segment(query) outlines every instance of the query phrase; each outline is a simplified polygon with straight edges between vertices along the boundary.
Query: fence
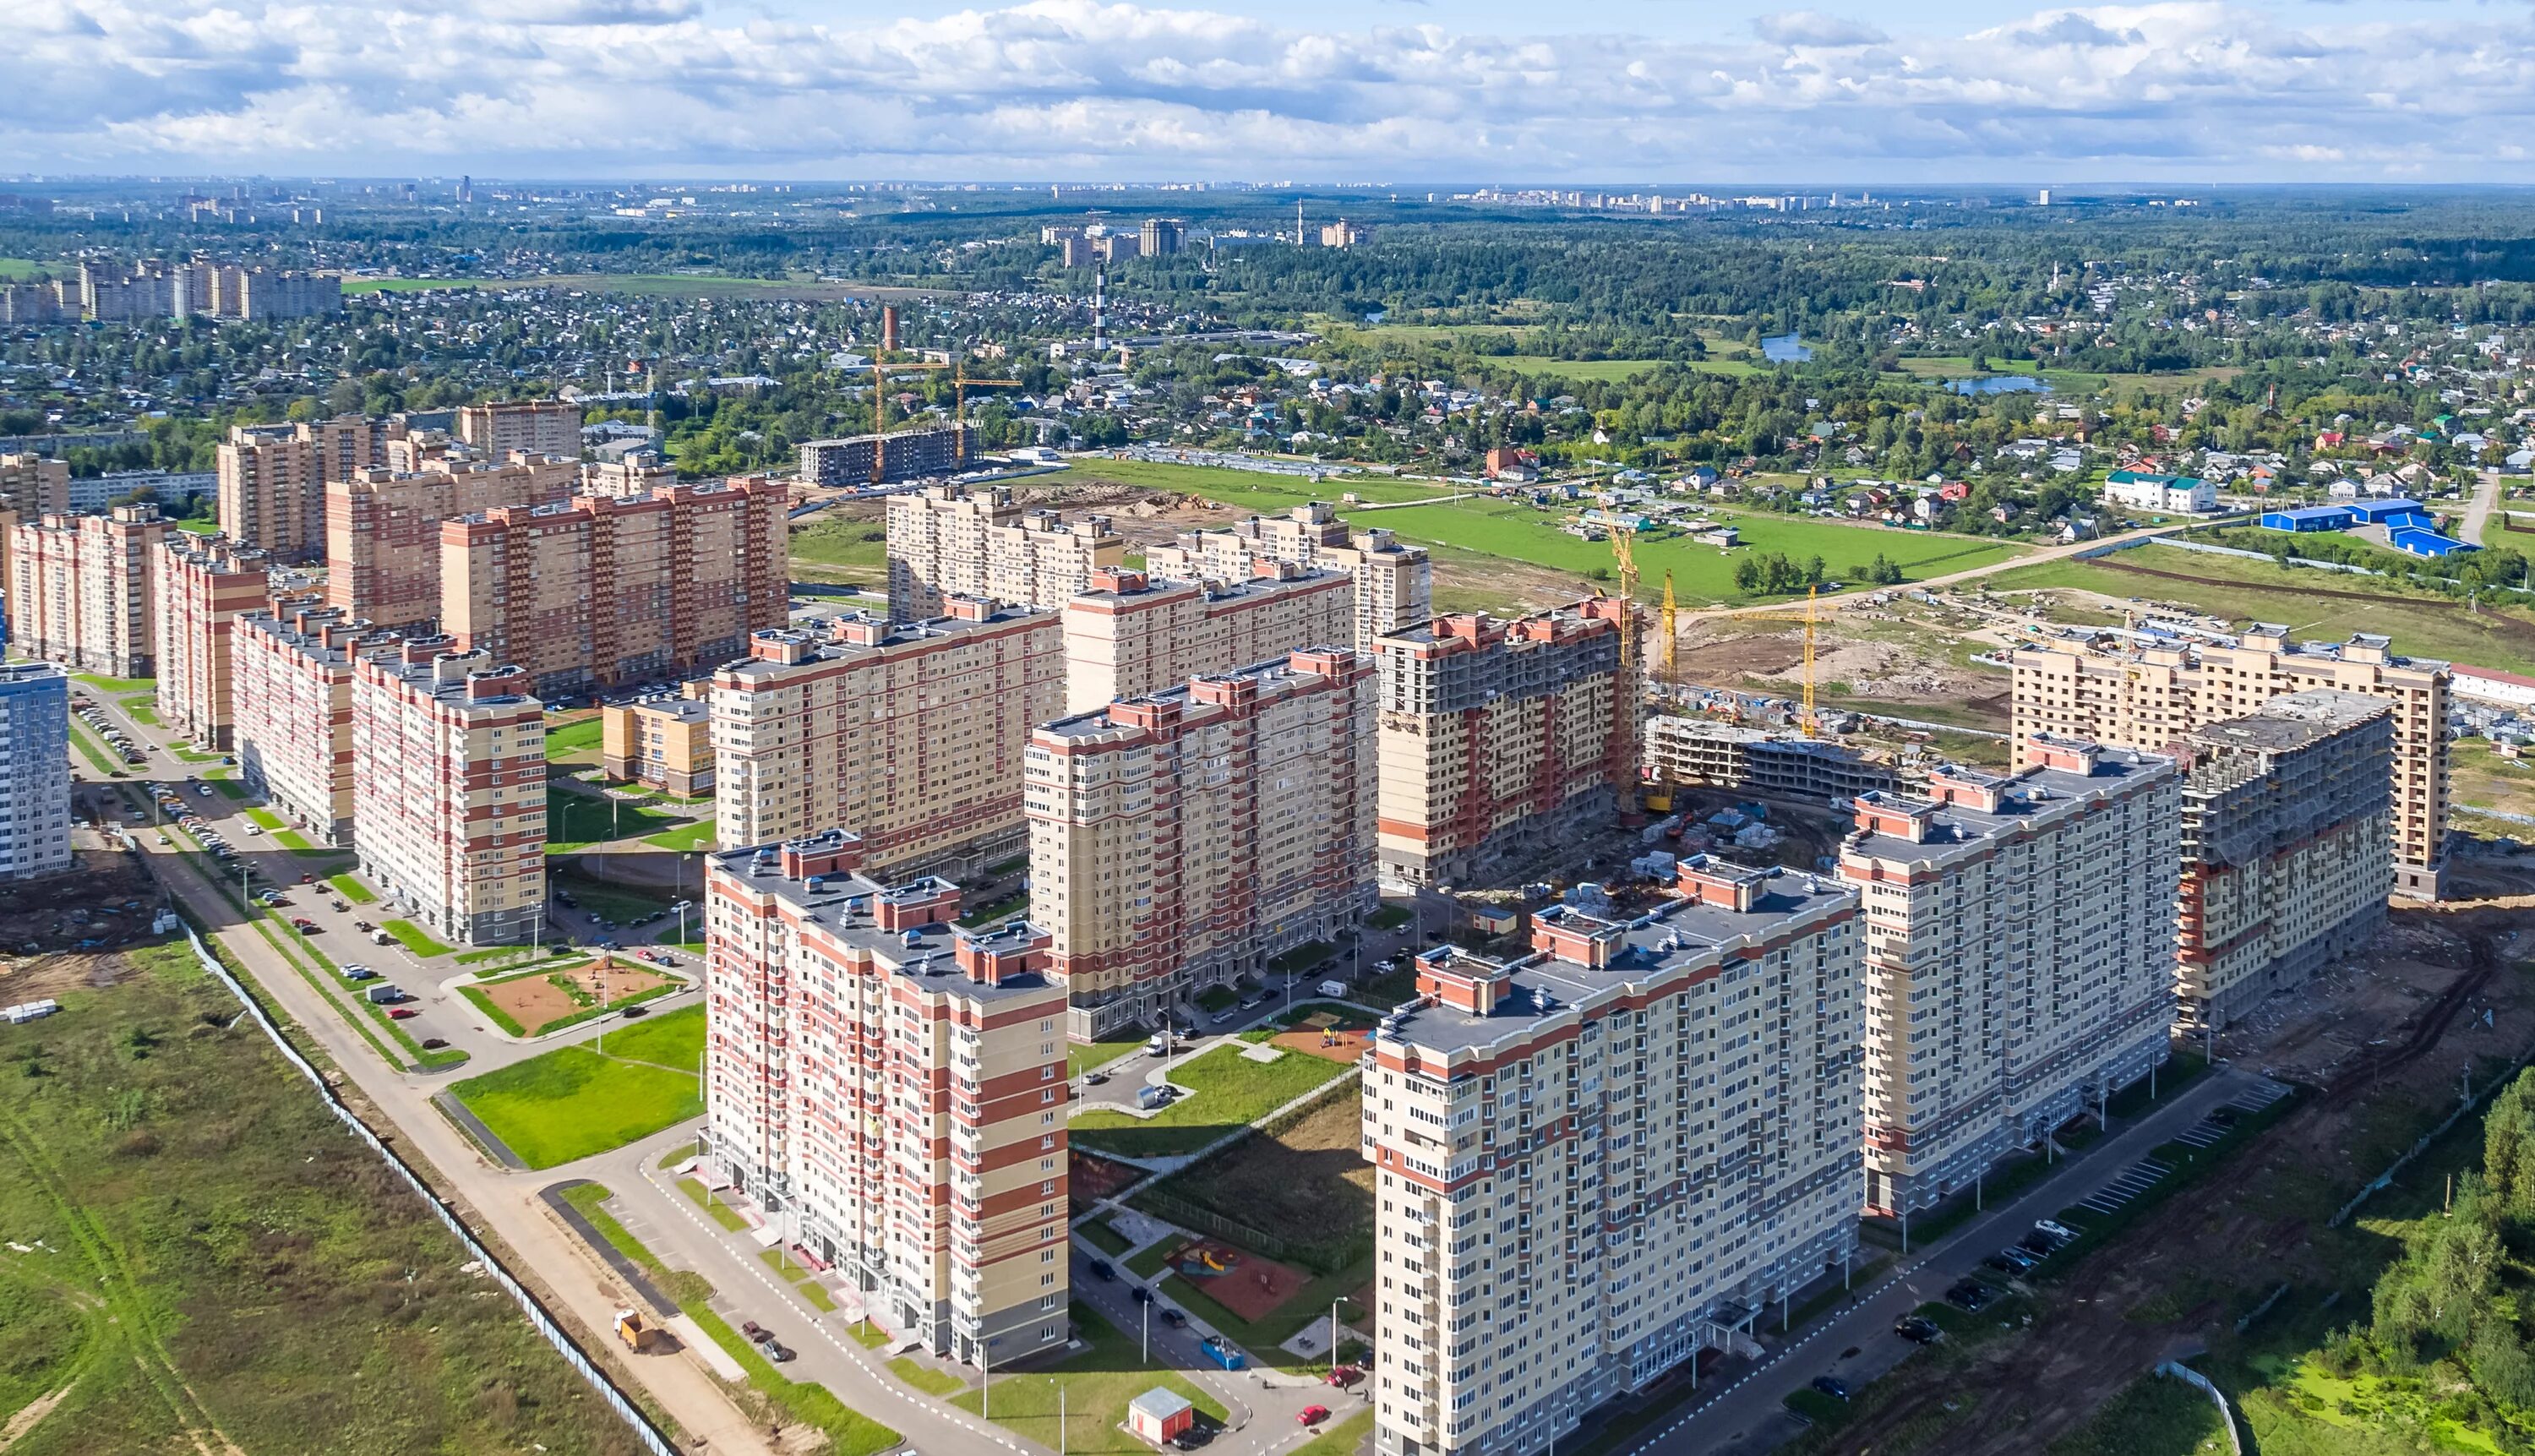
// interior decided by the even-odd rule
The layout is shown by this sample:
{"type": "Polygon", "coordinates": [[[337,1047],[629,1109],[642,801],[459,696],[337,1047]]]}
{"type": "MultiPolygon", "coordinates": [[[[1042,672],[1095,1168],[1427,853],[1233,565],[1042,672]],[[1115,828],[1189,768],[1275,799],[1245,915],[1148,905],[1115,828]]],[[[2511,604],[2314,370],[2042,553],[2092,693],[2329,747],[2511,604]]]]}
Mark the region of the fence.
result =
{"type": "Polygon", "coordinates": [[[1373,1251],[1373,1238],[1367,1234],[1334,1240],[1300,1242],[1276,1236],[1175,1195],[1153,1191],[1137,1198],[1134,1206],[1140,1211],[1231,1242],[1268,1258],[1299,1264],[1319,1274],[1334,1274],[1373,1251]]]}
{"type": "Polygon", "coordinates": [[[2230,1404],[2216,1385],[2198,1372],[2177,1362],[2167,1361],[2156,1366],[2156,1374],[2181,1379],[2203,1390],[2215,1405],[2226,1429],[2231,1450],[2237,1456],[2244,1456],[2244,1447],[2230,1404]]]}
{"type": "Polygon", "coordinates": [[[526,1314],[533,1328],[573,1366],[631,1427],[639,1442],[655,1456],[680,1456],[673,1441],[563,1328],[543,1303],[513,1275],[401,1156],[383,1142],[340,1098],[318,1070],[289,1043],[259,1001],[210,950],[190,923],[185,935],[202,966],[230,991],[288,1063],[309,1081],[338,1119],[396,1171],[526,1314]]]}
{"type": "Polygon", "coordinates": [[[2277,561],[2290,565],[2368,576],[2383,576],[2382,572],[2360,565],[2291,555],[2287,556],[2202,541],[2195,541],[2178,537],[2162,539],[2156,542],[2188,551],[2260,561],[2277,561]]]}
{"type": "Polygon", "coordinates": [[[2341,1207],[2328,1222],[2327,1227],[2339,1228],[2372,1196],[2389,1185],[2405,1167],[2458,1122],[2495,1095],[2518,1072],[2535,1059],[2535,1051],[2529,1051],[2489,1081],[2481,1093],[2461,1100],[2459,1107],[2419,1139],[2341,1207]]]}

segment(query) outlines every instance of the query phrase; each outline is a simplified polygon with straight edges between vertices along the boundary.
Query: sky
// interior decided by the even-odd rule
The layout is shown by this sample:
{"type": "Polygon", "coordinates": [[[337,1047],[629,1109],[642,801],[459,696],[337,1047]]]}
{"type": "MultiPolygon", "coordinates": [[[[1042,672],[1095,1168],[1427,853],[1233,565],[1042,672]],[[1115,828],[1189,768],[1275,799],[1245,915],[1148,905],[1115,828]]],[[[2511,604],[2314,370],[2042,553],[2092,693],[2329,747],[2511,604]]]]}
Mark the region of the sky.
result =
{"type": "Polygon", "coordinates": [[[1804,10],[1744,0],[1195,0],[1184,6],[1058,0],[992,6],[889,0],[8,0],[0,67],[0,172],[709,179],[1376,183],[1399,185],[2179,185],[2228,183],[2535,183],[2535,0],[2230,0],[2044,9],[2011,0],[1823,0],[1804,10]]]}

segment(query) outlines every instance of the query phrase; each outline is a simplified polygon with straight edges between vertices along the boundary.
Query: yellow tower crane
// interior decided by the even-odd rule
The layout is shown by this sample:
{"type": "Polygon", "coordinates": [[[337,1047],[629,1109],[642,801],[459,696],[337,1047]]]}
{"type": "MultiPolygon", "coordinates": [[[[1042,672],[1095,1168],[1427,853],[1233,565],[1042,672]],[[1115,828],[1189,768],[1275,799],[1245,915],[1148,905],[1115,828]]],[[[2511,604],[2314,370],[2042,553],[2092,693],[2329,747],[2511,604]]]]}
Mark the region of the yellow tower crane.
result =
{"type": "MultiPolygon", "coordinates": [[[[1679,685],[1677,650],[1678,608],[1672,573],[1666,570],[1659,620],[1662,643],[1662,676],[1667,707],[1672,704],[1679,685]]],[[[1644,806],[1650,813],[1670,813],[1672,806],[1672,785],[1668,776],[1659,770],[1648,780],[1644,793],[1644,806]]]]}
{"type": "MultiPolygon", "coordinates": [[[[1817,629],[1820,619],[1817,614],[1818,587],[1809,587],[1802,621],[1804,632],[1802,666],[1802,728],[1808,737],[1821,737],[1817,716],[1816,682],[1817,629]]],[[[1786,613],[1775,611],[1747,610],[1730,613],[1736,619],[1786,621],[1786,613]]]]}
{"type": "Polygon", "coordinates": [[[876,485],[886,482],[886,421],[887,392],[881,376],[885,372],[953,370],[955,391],[955,426],[964,430],[964,393],[969,387],[1020,386],[1020,380],[971,378],[965,375],[965,362],[963,358],[955,365],[937,362],[875,362],[873,366],[875,411],[873,428],[875,440],[871,480],[876,485]]]}
{"type": "Polygon", "coordinates": [[[1612,547],[1618,573],[1620,671],[1613,689],[1613,733],[1616,741],[1611,776],[1621,815],[1631,815],[1638,809],[1637,784],[1638,764],[1637,728],[1641,695],[1636,658],[1635,594],[1638,579],[1633,551],[1636,527],[1614,514],[1611,527],[1612,547]]]}

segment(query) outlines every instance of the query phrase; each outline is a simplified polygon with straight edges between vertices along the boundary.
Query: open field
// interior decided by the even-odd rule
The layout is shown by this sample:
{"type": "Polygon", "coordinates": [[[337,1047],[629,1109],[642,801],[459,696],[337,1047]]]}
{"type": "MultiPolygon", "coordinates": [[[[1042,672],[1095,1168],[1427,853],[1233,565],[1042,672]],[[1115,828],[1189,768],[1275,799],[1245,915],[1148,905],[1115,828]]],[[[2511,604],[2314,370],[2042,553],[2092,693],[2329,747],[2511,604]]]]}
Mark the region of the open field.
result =
{"type": "Polygon", "coordinates": [[[2520,815],[2535,815],[2535,760],[2501,758],[2488,738],[2457,738],[2450,746],[2450,802],[2520,815]]]}
{"type": "Polygon", "coordinates": [[[1167,1205],[1190,1204],[1236,1228],[1247,1227],[1286,1239],[1300,1253],[1308,1249],[1324,1256],[1313,1261],[1324,1268],[1343,1264],[1370,1245],[1376,1186],[1373,1167],[1362,1159],[1362,1095],[1351,1087],[1319,1102],[1282,1126],[1268,1128],[1158,1183],[1134,1200],[1138,1207],[1185,1222],[1187,1213],[1167,1205]]]}
{"type": "Polygon", "coordinates": [[[0,1264],[0,1405],[16,1412],[56,1393],[59,1404],[11,1427],[13,1456],[84,1456],[99,1452],[531,1451],[632,1456],[631,1435],[532,1331],[514,1304],[462,1268],[466,1255],[416,1196],[343,1127],[180,946],[93,960],[105,986],[69,992],[59,1017],[0,1033],[14,1087],[0,1120],[0,1220],[26,1251],[0,1264]]]}
{"type": "Polygon", "coordinates": [[[2301,639],[2339,640],[2356,631],[2387,634],[2398,652],[2524,673],[2535,673],[2535,611],[2517,607],[2468,607],[2464,601],[2376,579],[2148,545],[2093,560],[2062,560],[1999,573],[1985,583],[1991,592],[2071,588],[2102,594],[2119,606],[2129,599],[2181,603],[2244,624],[2256,620],[2285,623],[2301,639]]]}
{"type": "Polygon", "coordinates": [[[602,742],[603,727],[599,714],[592,712],[560,716],[557,726],[548,728],[545,737],[545,755],[549,763],[564,759],[580,759],[595,763],[602,742]]]}
{"type": "Polygon", "coordinates": [[[34,260],[16,258],[0,258],[0,280],[21,282],[41,277],[47,273],[49,266],[34,260]]]}
{"type": "Polygon", "coordinates": [[[1193,1382],[1158,1363],[1148,1364],[1139,1359],[1136,1339],[1115,1329],[1087,1305],[1077,1303],[1071,1307],[1072,1320],[1085,1347],[1044,1370],[996,1376],[988,1393],[973,1389],[952,1398],[950,1404],[976,1416],[989,1404],[983,1397],[990,1392],[993,1423],[1049,1450],[1063,1449],[1070,1456],[1151,1456],[1153,1448],[1124,1430],[1127,1406],[1135,1397],[1156,1387],[1167,1388],[1194,1404],[1203,1418],[1220,1426],[1228,1418],[1224,1407],[1193,1382]],[[1066,1428],[1058,1429],[1061,1404],[1066,1428]]]}
{"type": "Polygon", "coordinates": [[[582,793],[550,786],[547,792],[547,853],[567,853],[622,838],[638,838],[692,826],[696,819],[614,797],[582,793]]]}
{"type": "MultiPolygon", "coordinates": [[[[702,1025],[703,1011],[699,1005],[609,1036],[605,1056],[588,1045],[570,1045],[454,1086],[457,1097],[531,1168],[545,1168],[622,1146],[703,1112],[699,1074],[637,1054],[686,1056],[689,1042],[701,1034],[682,1025],[658,1033],[682,1016],[702,1025]]],[[[693,1042],[700,1060],[701,1040],[693,1042]]]]}
{"type": "Polygon", "coordinates": [[[1174,1066],[1168,1080],[1192,1093],[1149,1117],[1138,1118],[1122,1112],[1095,1110],[1072,1118],[1070,1142],[1078,1148],[1128,1157],[1161,1157],[1190,1154],[1343,1074],[1347,1067],[1325,1058],[1289,1052],[1273,1062],[1262,1063],[1241,1058],[1232,1045],[1224,1045],[1174,1066]]]}
{"type": "Polygon", "coordinates": [[[878,520],[841,516],[833,508],[811,516],[791,529],[788,551],[795,575],[804,580],[885,587],[888,579],[885,526],[878,520]]]}

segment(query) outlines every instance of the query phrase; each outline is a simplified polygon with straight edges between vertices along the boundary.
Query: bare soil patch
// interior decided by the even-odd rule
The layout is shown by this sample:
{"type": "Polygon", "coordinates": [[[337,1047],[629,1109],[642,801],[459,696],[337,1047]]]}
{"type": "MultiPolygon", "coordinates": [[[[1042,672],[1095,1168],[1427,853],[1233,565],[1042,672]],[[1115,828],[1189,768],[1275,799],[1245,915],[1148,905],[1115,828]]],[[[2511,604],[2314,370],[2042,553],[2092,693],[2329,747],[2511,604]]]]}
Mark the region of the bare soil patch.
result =
{"type": "Polygon", "coordinates": [[[1198,1289],[1243,1320],[1254,1323],[1275,1310],[1309,1282],[1309,1276],[1302,1271],[1213,1238],[1187,1241],[1167,1257],[1169,1265],[1198,1289]]]}
{"type": "Polygon", "coordinates": [[[478,987],[489,1000],[507,1014],[531,1037],[547,1027],[603,1003],[614,1004],[676,981],[664,973],[626,962],[603,960],[566,969],[511,979],[478,987]]]}

